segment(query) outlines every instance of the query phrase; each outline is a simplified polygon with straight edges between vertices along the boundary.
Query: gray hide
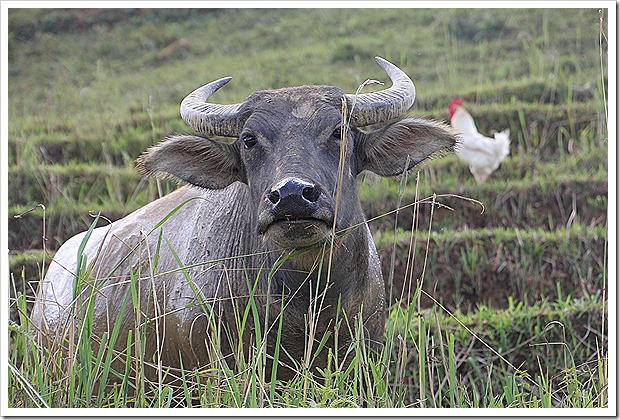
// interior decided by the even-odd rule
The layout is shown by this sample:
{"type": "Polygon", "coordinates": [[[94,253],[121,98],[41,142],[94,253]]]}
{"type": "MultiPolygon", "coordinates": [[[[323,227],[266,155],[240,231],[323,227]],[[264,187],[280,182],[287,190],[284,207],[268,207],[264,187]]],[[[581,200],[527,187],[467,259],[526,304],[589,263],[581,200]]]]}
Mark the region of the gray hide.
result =
{"type": "MultiPolygon", "coordinates": [[[[129,298],[115,349],[125,350],[128,332],[144,334],[145,360],[153,367],[145,373],[153,378],[167,370],[177,376],[181,361],[185,369],[220,367],[225,363],[234,368],[236,357],[255,345],[256,329],[252,310],[242,335],[237,331],[238,319],[243,318],[251,293],[269,356],[274,355],[277,329],[282,325],[278,377],[289,379],[300,364],[325,367],[327,350],[314,357],[319,341],[327,334],[326,348],[337,346],[341,362],[352,340],[347,326],[363,325],[362,336],[375,349],[382,345],[385,319],[385,294],[379,259],[358,199],[356,177],[365,169],[383,176],[394,176],[415,168],[433,155],[452,150],[456,139],[447,126],[423,119],[405,119],[366,133],[352,125],[341,140],[341,98],[345,97],[350,108],[351,98],[335,87],[309,86],[259,92],[226,111],[233,123],[217,121],[217,116],[201,121],[203,94],[197,107],[190,102],[188,122],[197,121],[194,128],[226,126],[226,135],[239,136],[234,143],[221,143],[204,136],[175,136],[150,149],[137,162],[141,174],[171,177],[195,185],[185,186],[106,227],[95,228],[84,250],[89,270],[85,285],[76,299],[73,295],[74,276],[82,234],[69,239],[57,253],[39,290],[32,317],[43,343],[69,336],[76,305],[84,305],[90,292],[94,300],[93,345],[96,351],[100,337],[111,332],[124,302],[129,298]],[[340,159],[343,165],[342,194],[337,210],[335,196],[340,159]],[[130,272],[136,279],[139,307],[134,307],[130,291],[130,272]],[[333,224],[336,228],[331,268],[328,269],[333,224]],[[173,213],[160,227],[155,226],[173,213]],[[308,345],[309,334],[315,339],[308,345]]],[[[357,120],[375,123],[369,106],[357,120]]],[[[412,98],[404,105],[400,101],[396,107],[398,116],[412,104],[412,98]]],[[[121,357],[114,367],[121,372],[125,370],[121,357]]]]}

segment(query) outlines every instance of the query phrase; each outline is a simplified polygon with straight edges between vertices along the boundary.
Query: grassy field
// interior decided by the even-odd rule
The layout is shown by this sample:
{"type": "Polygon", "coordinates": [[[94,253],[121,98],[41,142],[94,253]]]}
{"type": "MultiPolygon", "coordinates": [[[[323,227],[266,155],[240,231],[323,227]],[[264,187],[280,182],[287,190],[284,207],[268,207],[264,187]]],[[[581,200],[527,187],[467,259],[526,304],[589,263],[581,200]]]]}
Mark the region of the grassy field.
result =
{"type": "MultiPolygon", "coordinates": [[[[9,10],[9,181],[8,202],[11,293],[9,407],[179,406],[232,407],[608,407],[607,204],[607,12],[593,9],[256,9],[200,10],[150,9],[64,10],[15,9],[9,10]],[[454,155],[438,159],[408,180],[386,180],[368,176],[361,178],[361,197],[381,258],[391,305],[386,330],[386,349],[377,361],[360,353],[354,368],[354,381],[335,369],[317,380],[303,375],[288,383],[266,384],[247,372],[239,377],[225,371],[220,382],[192,383],[202,397],[193,401],[187,389],[149,388],[128,396],[122,389],[100,390],[96,387],[97,355],[80,353],[80,366],[91,374],[67,393],[66,376],[56,355],[43,353],[44,361],[30,351],[28,317],[35,288],[56,250],[71,236],[89,228],[98,212],[113,221],[159,197],[155,181],[140,180],[133,168],[135,157],[170,133],[188,132],[178,113],[179,100],[199,85],[230,74],[235,79],[213,97],[216,102],[239,102],[255,90],[305,84],[328,84],[353,93],[365,79],[386,80],[373,58],[377,54],[399,65],[416,83],[417,99],[409,113],[447,120],[447,103],[455,96],[462,96],[481,133],[511,128],[511,154],[485,184],[477,186],[468,170],[454,155]],[[414,206],[417,196],[426,202],[414,206]]],[[[165,194],[177,187],[167,180],[161,184],[165,194]]]]}

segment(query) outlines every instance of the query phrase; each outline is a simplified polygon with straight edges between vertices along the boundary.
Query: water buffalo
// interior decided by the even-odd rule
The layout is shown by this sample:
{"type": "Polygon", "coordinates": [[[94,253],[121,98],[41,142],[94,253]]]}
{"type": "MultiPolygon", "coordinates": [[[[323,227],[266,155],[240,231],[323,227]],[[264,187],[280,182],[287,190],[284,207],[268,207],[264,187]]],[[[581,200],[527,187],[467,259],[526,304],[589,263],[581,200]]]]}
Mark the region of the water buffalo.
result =
{"type": "Polygon", "coordinates": [[[255,92],[240,104],[226,105],[207,103],[208,98],[231,79],[227,77],[210,83],[189,94],[181,103],[181,116],[199,135],[174,135],[148,150],[136,160],[137,171],[144,176],[170,177],[188,184],[113,223],[70,238],[57,253],[38,292],[31,320],[48,346],[63,337],[78,337],[84,330],[74,318],[92,309],[92,331],[88,331],[96,354],[103,338],[109,344],[116,327],[116,371],[123,372],[128,333],[143,347],[145,361],[151,376],[184,368],[235,366],[241,344],[262,349],[269,370],[277,357],[277,377],[290,378],[300,367],[325,366],[329,347],[342,362],[352,341],[367,342],[376,347],[382,344],[385,324],[385,292],[380,263],[358,196],[356,177],[364,170],[389,178],[415,168],[432,156],[453,150],[456,135],[444,124],[421,118],[402,118],[415,100],[415,87],[405,72],[382,58],[376,60],[392,80],[392,86],[374,93],[348,94],[332,86],[302,86],[255,92]],[[372,131],[361,131],[361,127],[392,121],[372,131]],[[206,136],[234,137],[228,142],[206,136]],[[83,256],[78,278],[78,253],[83,256]]]}

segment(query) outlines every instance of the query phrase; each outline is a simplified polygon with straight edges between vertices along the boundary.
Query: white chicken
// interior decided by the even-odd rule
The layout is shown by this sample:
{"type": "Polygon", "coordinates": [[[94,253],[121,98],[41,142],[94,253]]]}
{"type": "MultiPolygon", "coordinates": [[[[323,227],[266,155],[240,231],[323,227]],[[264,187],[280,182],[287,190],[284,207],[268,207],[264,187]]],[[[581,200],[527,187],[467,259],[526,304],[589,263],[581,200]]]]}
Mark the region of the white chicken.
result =
{"type": "Polygon", "coordinates": [[[477,184],[481,184],[485,182],[490,175],[495,171],[510,152],[510,131],[507,129],[501,132],[494,132],[494,138],[486,137],[479,133],[472,117],[462,106],[463,102],[461,98],[455,98],[448,105],[450,122],[452,127],[461,134],[461,141],[457,146],[455,150],[460,160],[467,164],[477,184]]]}

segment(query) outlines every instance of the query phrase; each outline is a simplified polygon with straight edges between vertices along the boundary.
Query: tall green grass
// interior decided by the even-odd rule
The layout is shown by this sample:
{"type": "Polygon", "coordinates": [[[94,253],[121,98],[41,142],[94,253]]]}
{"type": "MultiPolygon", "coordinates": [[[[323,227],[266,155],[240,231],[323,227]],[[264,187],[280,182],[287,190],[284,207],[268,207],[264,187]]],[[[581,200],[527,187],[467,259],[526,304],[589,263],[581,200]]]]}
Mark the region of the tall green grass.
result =
{"type": "MultiPolygon", "coordinates": [[[[380,76],[370,57],[379,54],[399,64],[411,75],[419,91],[415,112],[445,120],[445,104],[456,94],[466,97],[482,132],[509,127],[514,134],[512,154],[486,187],[466,187],[465,193],[493,209],[493,197],[512,187],[551,195],[551,183],[599,181],[606,179],[607,160],[599,154],[607,146],[606,37],[602,20],[598,33],[588,26],[593,16],[599,25],[597,9],[563,10],[464,10],[286,10],[218,11],[204,15],[173,11],[143,20],[135,16],[112,26],[99,25],[77,37],[57,26],[63,13],[24,9],[9,16],[19,30],[10,31],[10,136],[10,163],[25,183],[41,187],[25,204],[16,193],[8,198],[19,215],[43,198],[50,218],[59,207],[82,215],[93,209],[128,211],[160,195],[154,185],[142,186],[126,181],[127,168],[144,146],[169,132],[186,130],[177,115],[179,92],[189,92],[198,83],[231,73],[236,81],[217,97],[223,102],[236,102],[257,89],[303,83],[334,84],[350,91],[366,77],[380,76]],[[124,168],[87,183],[95,188],[65,187],[63,179],[77,161],[124,168]],[[171,61],[159,62],[155,54],[170,41],[190,33],[213,42],[194,42],[171,61]],[[593,81],[595,88],[579,96],[573,87],[593,81]],[[33,41],[29,29],[36,22],[42,30],[33,41]],[[237,25],[230,31],[231,15],[237,25]],[[56,162],[68,167],[57,171],[56,162]],[[37,57],[38,67],[27,57],[37,57]]],[[[377,355],[362,345],[361,329],[350,319],[338,319],[338,334],[352,336],[351,361],[346,365],[333,353],[326,369],[311,373],[302,362],[294,379],[271,382],[263,333],[282,325],[268,325],[252,316],[257,308],[253,298],[236,315],[241,327],[251,323],[259,332],[250,343],[240,342],[234,353],[235,369],[218,353],[217,338],[222,332],[213,321],[213,368],[165,370],[154,380],[144,377],[144,370],[158,360],[147,360],[143,352],[144,328],[131,331],[127,348],[112,352],[119,330],[96,339],[103,343],[96,352],[88,341],[93,322],[89,304],[94,289],[85,264],[76,275],[76,286],[84,290],[85,298],[76,304],[75,339],[41,348],[30,323],[27,279],[40,278],[47,261],[34,273],[14,271],[12,310],[19,315],[10,325],[9,407],[526,407],[608,407],[607,292],[572,293],[556,278],[557,292],[550,298],[528,300],[516,295],[505,308],[480,303],[468,311],[444,305],[440,296],[421,286],[434,284],[428,268],[421,282],[412,272],[425,263],[433,265],[433,256],[420,251],[421,245],[438,237],[415,223],[403,230],[392,224],[378,236],[398,262],[402,254],[407,266],[403,290],[392,294],[404,298],[390,307],[383,350],[377,355]],[[112,387],[102,387],[105,377],[119,379],[112,387]],[[111,360],[124,360],[121,370],[111,369],[111,360]],[[424,299],[432,303],[423,307],[414,303],[424,299]]],[[[469,179],[455,159],[445,159],[421,173],[420,183],[383,183],[361,188],[368,204],[379,198],[406,204],[433,201],[432,192],[460,191],[469,179]]],[[[601,231],[585,225],[568,226],[568,214],[560,220],[544,220],[552,238],[565,234],[562,251],[572,255],[571,241],[584,230],[601,231]]],[[[509,237],[528,241],[542,264],[549,264],[537,241],[539,219],[522,217],[514,224],[537,220],[528,232],[490,231],[499,243],[509,237]]],[[[454,263],[474,276],[485,258],[475,240],[465,245],[454,263]]],[[[124,299],[125,309],[138,318],[136,288],[140,279],[157,279],[156,264],[130,275],[131,291],[124,299]]],[[[436,206],[432,224],[448,244],[469,234],[440,219],[436,206]]],[[[379,207],[374,224],[383,225],[392,210],[379,207]]],[[[588,278],[587,267],[576,264],[573,282],[588,278]]],[[[606,209],[606,196],[583,200],[606,209]]],[[[427,204],[415,207],[415,218],[430,210],[427,204]]],[[[188,274],[193,267],[178,260],[178,270],[188,274]]],[[[517,282],[527,290],[526,266],[517,282]]],[[[171,251],[158,235],[158,252],[171,251]]],[[[602,272],[606,284],[607,262],[605,245],[602,272]]],[[[204,298],[203,311],[210,316],[214,310],[204,298]]],[[[467,290],[466,278],[454,278],[467,290]]],[[[248,270],[248,285],[257,279],[248,270]]],[[[401,209],[397,220],[406,219],[401,209]]]]}
{"type": "MultiPolygon", "coordinates": [[[[578,300],[561,296],[555,301],[533,306],[515,303],[503,311],[481,306],[474,314],[452,313],[422,289],[423,277],[409,285],[415,304],[402,308],[398,304],[391,307],[385,334],[385,346],[378,354],[365,346],[361,328],[351,318],[336,319],[333,334],[350,336],[352,341],[347,360],[341,360],[332,352],[326,369],[315,371],[310,369],[312,357],[322,350],[328,338],[313,336],[311,324],[306,335],[308,355],[298,366],[296,375],[289,382],[272,379],[282,354],[267,355],[265,339],[270,329],[281,330],[281,320],[271,325],[258,317],[257,304],[251,292],[246,307],[239,307],[236,315],[238,332],[253,326],[255,339],[248,341],[223,328],[218,321],[214,303],[196,291],[199,303],[212,328],[208,341],[214,364],[204,369],[169,369],[144,354],[146,327],[166,314],[144,314],[139,307],[137,284],[142,280],[156,281],[162,274],[157,269],[159,254],[165,248],[177,255],[162,239],[161,227],[181,205],[155,225],[151,233],[157,237],[156,251],[149,263],[130,275],[130,286],[112,330],[101,337],[92,337],[94,295],[97,289],[82,251],[90,236],[87,232],[76,258],[80,261],[74,282],[76,300],[71,309],[74,316],[67,327],[72,333],[60,341],[50,336],[46,347],[34,338],[35,331],[28,318],[25,295],[18,291],[13,302],[20,314],[20,325],[13,325],[14,349],[10,360],[9,387],[10,406],[17,407],[426,407],[604,407],[608,405],[605,344],[606,330],[592,319],[605,319],[606,297],[599,294],[578,300]],[[133,311],[138,328],[128,332],[127,348],[114,350],[123,311],[133,311]],[[596,347],[583,345],[582,326],[585,317],[595,327],[596,347]],[[222,354],[218,343],[224,333],[234,345],[233,364],[222,354]],[[435,302],[430,309],[422,309],[418,299],[424,294],[435,302]],[[148,364],[159,372],[155,379],[144,374],[148,364]],[[120,360],[124,370],[115,371],[111,365],[112,360],[120,360]],[[114,378],[115,385],[106,386],[114,378]]],[[[177,258],[178,268],[189,284],[193,284],[186,265],[177,258]]],[[[254,290],[258,278],[247,274],[249,291],[254,290]]],[[[416,211],[421,211],[421,203],[427,200],[436,203],[435,196],[415,202],[416,211]]],[[[190,266],[209,266],[211,260],[190,266]]],[[[325,247],[324,261],[329,257],[329,247],[325,247]]],[[[313,301],[320,305],[320,290],[313,301]]],[[[277,269],[277,265],[271,269],[268,279],[277,269]]],[[[419,260],[411,264],[425,264],[419,260]]]]}

